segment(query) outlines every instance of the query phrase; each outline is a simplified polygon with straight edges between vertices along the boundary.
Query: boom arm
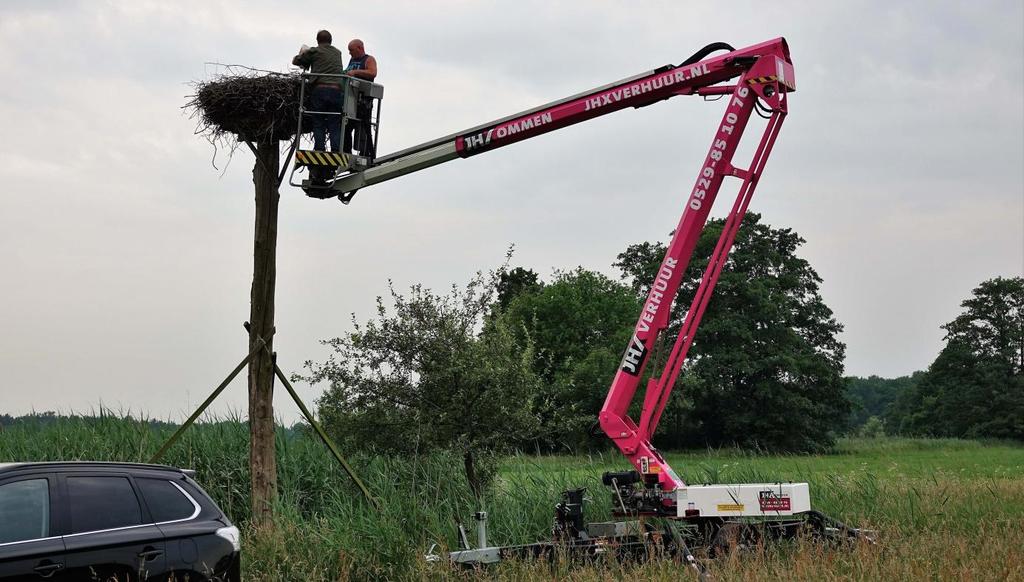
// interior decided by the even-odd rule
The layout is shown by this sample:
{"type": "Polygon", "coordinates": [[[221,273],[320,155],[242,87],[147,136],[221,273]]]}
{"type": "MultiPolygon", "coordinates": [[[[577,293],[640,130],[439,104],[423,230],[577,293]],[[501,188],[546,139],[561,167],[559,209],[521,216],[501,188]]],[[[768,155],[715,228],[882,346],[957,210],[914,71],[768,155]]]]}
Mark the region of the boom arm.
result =
{"type": "MultiPolygon", "coordinates": [[[[669,65],[453,134],[377,158],[371,167],[340,176],[331,188],[337,194],[344,194],[456,159],[469,157],[629,107],[642,107],[679,95],[714,94],[718,92],[712,85],[737,77],[749,70],[760,57],[777,55],[782,63],[778,70],[772,69],[771,76],[792,80],[792,69],[785,40],[779,38],[770,41],[703,60],[690,59],[678,67],[669,65]]],[[[693,56],[700,58],[704,52],[729,46],[718,43],[693,56]]]]}
{"type": "Polygon", "coordinates": [[[331,188],[340,195],[455,159],[469,157],[629,107],[642,107],[678,95],[722,95],[730,100],[654,282],[598,419],[602,428],[640,473],[657,480],[668,506],[676,501],[669,493],[685,485],[651,443],[652,438],[750,200],[788,110],[786,94],[795,90],[794,72],[785,39],[779,38],[711,58],[703,58],[709,53],[729,45],[710,45],[679,67],[667,66],[410,148],[377,159],[371,167],[339,177],[331,188]],[[719,240],[662,373],[647,382],[639,424],[627,416],[650,353],[660,333],[667,327],[671,308],[686,268],[725,177],[738,177],[742,182],[719,240]],[[749,169],[734,167],[732,159],[754,107],[767,108],[771,114],[749,169]],[[738,77],[736,85],[716,85],[738,77]]]}
{"type": "MultiPolygon", "coordinates": [[[[599,417],[601,427],[642,474],[653,475],[664,492],[671,492],[684,484],[652,444],[651,440],[694,337],[696,331],[788,109],[786,93],[795,89],[792,68],[784,42],[780,41],[773,52],[762,52],[750,68],[742,73],[735,87],[709,88],[729,97],[729,103],[649,293],[636,327],[599,417]],[[689,261],[723,181],[728,176],[739,178],[742,182],[718,242],[661,375],[647,382],[639,426],[627,415],[649,355],[659,335],[667,326],[672,304],[689,261]],[[733,155],[759,98],[771,112],[750,168],[742,169],[732,165],[733,155]]],[[[674,504],[674,497],[665,496],[665,504],[674,504]]]]}

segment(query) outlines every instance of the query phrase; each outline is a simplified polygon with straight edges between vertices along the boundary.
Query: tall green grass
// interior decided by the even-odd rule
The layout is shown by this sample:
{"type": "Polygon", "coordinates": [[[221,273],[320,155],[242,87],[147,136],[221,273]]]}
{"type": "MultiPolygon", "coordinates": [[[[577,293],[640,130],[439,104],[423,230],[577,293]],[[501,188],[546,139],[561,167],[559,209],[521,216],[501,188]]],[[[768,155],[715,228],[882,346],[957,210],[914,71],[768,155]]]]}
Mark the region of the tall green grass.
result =
{"type": "MultiPolygon", "coordinates": [[[[319,441],[302,433],[279,428],[275,437],[278,456],[279,498],[276,510],[281,533],[250,531],[246,539],[258,545],[245,552],[248,579],[257,578],[259,572],[278,572],[271,579],[308,579],[295,572],[337,572],[346,568],[365,576],[392,578],[403,574],[434,542],[455,543],[455,516],[470,516],[477,506],[462,474],[462,456],[442,452],[410,459],[357,453],[348,459],[381,504],[380,512],[367,502],[319,441]]],[[[105,412],[97,417],[71,417],[48,423],[23,422],[0,431],[0,462],[78,460],[146,462],[173,432],[173,427],[155,427],[147,421],[105,412]]],[[[194,469],[198,481],[236,523],[246,526],[250,516],[247,425],[234,418],[196,424],[188,430],[160,461],[165,464],[194,469]]]]}
{"type": "MultiPolygon", "coordinates": [[[[473,498],[462,474],[462,456],[443,452],[408,458],[356,453],[348,459],[381,504],[380,512],[367,503],[319,442],[302,432],[278,430],[277,441],[280,495],[274,527],[258,530],[249,525],[248,428],[236,418],[198,423],[167,453],[163,463],[196,469],[197,479],[244,531],[244,569],[247,580],[460,579],[468,576],[512,580],[553,579],[610,580],[627,578],[669,580],[689,575],[675,563],[577,565],[511,563],[479,573],[456,572],[421,559],[434,542],[441,552],[456,545],[456,518],[468,519],[478,509],[488,510],[490,540],[497,544],[525,543],[549,536],[554,503],[564,489],[586,486],[590,492],[589,520],[609,518],[609,493],[599,482],[601,472],[627,466],[617,452],[584,456],[513,456],[503,460],[496,480],[480,503],[473,498]]],[[[850,524],[879,530],[880,546],[838,552],[805,545],[766,550],[742,562],[716,561],[711,566],[722,579],[866,579],[944,576],[1002,579],[1024,574],[1020,551],[1024,544],[1024,447],[1006,443],[896,439],[842,440],[834,454],[774,456],[735,450],[713,450],[669,454],[672,465],[690,483],[808,481],[815,507],[850,524]]],[[[99,417],[75,417],[44,425],[25,423],[0,431],[0,461],[95,460],[147,461],[173,430],[106,411],[99,417]]]]}

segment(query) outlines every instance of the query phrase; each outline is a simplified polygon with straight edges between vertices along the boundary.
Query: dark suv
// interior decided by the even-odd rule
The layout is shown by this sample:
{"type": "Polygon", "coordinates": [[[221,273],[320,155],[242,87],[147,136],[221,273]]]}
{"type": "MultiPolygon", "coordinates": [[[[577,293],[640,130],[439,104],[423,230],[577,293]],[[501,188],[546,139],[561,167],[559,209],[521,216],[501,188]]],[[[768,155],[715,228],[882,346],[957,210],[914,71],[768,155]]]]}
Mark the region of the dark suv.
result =
{"type": "Polygon", "coordinates": [[[160,465],[87,462],[61,462],[57,463],[0,463],[0,580],[103,581],[163,581],[240,580],[240,532],[192,478],[193,472],[160,465]]]}

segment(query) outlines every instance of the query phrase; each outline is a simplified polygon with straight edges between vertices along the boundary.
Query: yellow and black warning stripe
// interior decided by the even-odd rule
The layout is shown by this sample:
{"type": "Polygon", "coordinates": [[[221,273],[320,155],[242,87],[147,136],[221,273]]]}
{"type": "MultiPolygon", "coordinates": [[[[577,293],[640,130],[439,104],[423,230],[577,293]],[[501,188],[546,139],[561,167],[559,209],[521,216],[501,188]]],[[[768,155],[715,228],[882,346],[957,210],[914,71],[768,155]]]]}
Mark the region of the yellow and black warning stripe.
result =
{"type": "Polygon", "coordinates": [[[763,84],[772,83],[778,80],[778,77],[774,75],[770,75],[772,76],[753,77],[747,80],[750,85],[759,84],[763,84]]]}
{"type": "Polygon", "coordinates": [[[310,150],[298,150],[295,154],[296,165],[313,165],[339,167],[347,167],[349,164],[349,154],[341,153],[310,150]]]}

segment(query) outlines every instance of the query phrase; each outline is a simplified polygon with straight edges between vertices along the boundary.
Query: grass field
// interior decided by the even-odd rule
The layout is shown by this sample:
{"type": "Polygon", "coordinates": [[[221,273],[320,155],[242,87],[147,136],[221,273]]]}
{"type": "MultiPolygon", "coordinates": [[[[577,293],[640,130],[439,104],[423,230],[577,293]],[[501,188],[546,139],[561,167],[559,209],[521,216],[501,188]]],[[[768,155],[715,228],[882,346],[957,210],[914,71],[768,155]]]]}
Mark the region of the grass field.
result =
{"type": "MultiPolygon", "coordinates": [[[[726,560],[708,562],[714,576],[722,580],[823,579],[900,580],[913,579],[1024,580],[1024,449],[1019,446],[951,440],[882,439],[841,441],[834,454],[806,456],[761,456],[732,451],[669,454],[670,462],[688,482],[747,482],[789,480],[809,482],[815,507],[848,523],[878,531],[879,543],[875,546],[861,546],[846,550],[832,550],[811,544],[797,544],[726,560]]],[[[614,457],[577,463],[582,469],[562,470],[573,458],[517,459],[507,465],[502,475],[524,478],[543,473],[570,473],[579,478],[592,471],[619,466],[614,457]]],[[[618,572],[643,579],[671,580],[680,573],[664,564],[639,566],[641,572],[618,572]]],[[[595,570],[576,572],[580,579],[595,580],[617,578],[595,570]]]]}
{"type": "MultiPolygon", "coordinates": [[[[895,580],[918,579],[1024,580],[1024,446],[951,440],[842,440],[830,455],[771,456],[728,450],[668,454],[671,463],[688,482],[809,481],[814,507],[849,523],[878,531],[879,544],[833,549],[802,541],[707,562],[714,578],[725,580],[895,580]]],[[[667,560],[636,564],[506,563],[485,572],[454,571],[421,559],[432,544],[455,545],[455,516],[468,521],[476,507],[461,474],[461,457],[441,453],[407,459],[355,454],[349,459],[383,505],[379,513],[367,505],[319,443],[302,435],[278,434],[280,497],[276,527],[258,530],[248,525],[247,429],[235,421],[195,426],[169,454],[166,463],[198,469],[197,478],[244,530],[245,580],[482,579],[513,580],[672,580],[696,578],[678,564],[667,560]]],[[[543,457],[521,456],[504,459],[486,501],[491,542],[502,544],[534,541],[548,536],[554,503],[563,489],[587,485],[594,501],[588,507],[588,519],[607,518],[608,494],[598,481],[603,470],[626,468],[618,454],[543,457]]],[[[0,461],[78,459],[145,461],[170,433],[131,419],[109,416],[99,419],[64,420],[47,426],[14,426],[0,432],[0,461]]]]}

